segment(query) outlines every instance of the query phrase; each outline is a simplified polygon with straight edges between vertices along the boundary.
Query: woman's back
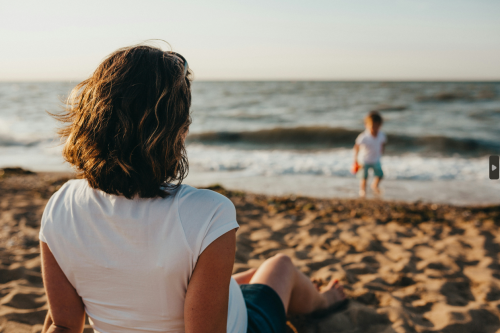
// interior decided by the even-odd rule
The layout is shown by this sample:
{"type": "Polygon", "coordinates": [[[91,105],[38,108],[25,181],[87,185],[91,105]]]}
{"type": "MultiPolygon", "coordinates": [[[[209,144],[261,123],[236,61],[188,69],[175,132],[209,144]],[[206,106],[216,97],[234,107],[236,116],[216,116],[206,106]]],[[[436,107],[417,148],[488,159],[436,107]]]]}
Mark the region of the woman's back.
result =
{"type": "MultiPolygon", "coordinates": [[[[238,227],[234,207],[228,199],[212,191],[195,189],[184,184],[164,198],[144,199],[139,198],[133,199],[108,194],[90,187],[86,180],[72,180],[63,186],[49,201],[43,216],[40,239],[47,244],[65,275],[81,297],[95,329],[100,332],[184,332],[184,301],[189,280],[199,256],[210,243],[230,230],[238,227]]],[[[236,282],[232,279],[229,293],[228,332],[246,331],[246,313],[244,301],[236,282]]]]}

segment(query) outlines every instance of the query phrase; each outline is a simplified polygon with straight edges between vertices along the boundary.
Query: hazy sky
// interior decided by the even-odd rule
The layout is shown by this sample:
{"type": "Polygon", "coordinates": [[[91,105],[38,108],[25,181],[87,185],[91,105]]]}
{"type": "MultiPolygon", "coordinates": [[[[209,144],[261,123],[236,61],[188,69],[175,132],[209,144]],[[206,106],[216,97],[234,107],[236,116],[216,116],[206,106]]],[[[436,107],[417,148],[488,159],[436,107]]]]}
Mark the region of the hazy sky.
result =
{"type": "Polygon", "coordinates": [[[267,0],[239,1],[212,0],[208,1],[182,0],[172,1],[162,0],[94,0],[80,1],[32,0],[0,0],[0,80],[79,80],[88,76],[106,55],[120,47],[155,38],[167,40],[175,51],[182,53],[187,59],[197,79],[270,79],[375,80],[379,79],[422,80],[500,79],[500,0],[494,0],[267,0]]]}

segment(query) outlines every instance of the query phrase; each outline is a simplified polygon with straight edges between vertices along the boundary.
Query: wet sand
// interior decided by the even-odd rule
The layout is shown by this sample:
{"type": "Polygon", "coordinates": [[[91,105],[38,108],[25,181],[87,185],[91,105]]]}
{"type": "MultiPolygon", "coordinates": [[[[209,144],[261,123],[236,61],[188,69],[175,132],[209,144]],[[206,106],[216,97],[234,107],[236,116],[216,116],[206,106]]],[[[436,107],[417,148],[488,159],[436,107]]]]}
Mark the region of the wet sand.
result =
{"type": "MultiPolygon", "coordinates": [[[[319,318],[309,316],[289,318],[296,330],[303,333],[316,332],[447,332],[451,333],[500,331],[500,206],[475,206],[463,207],[440,204],[348,199],[318,199],[290,196],[277,197],[226,190],[220,187],[211,187],[232,200],[236,206],[241,227],[238,232],[235,272],[258,266],[267,258],[278,253],[288,254],[297,266],[308,276],[325,281],[335,278],[345,285],[350,301],[346,308],[319,318]]],[[[38,232],[42,211],[48,199],[71,175],[50,173],[24,174],[6,172],[0,179],[0,333],[40,332],[47,308],[40,271],[38,232]]],[[[93,332],[88,325],[85,333],[93,332]]]]}
{"type": "MultiPolygon", "coordinates": [[[[317,175],[282,175],[262,176],[246,175],[239,172],[203,172],[191,170],[185,182],[196,187],[208,186],[214,184],[219,184],[228,189],[277,196],[283,196],[292,194],[318,198],[358,198],[359,180],[353,177],[336,177],[317,175]]],[[[429,181],[384,179],[381,184],[384,200],[394,200],[408,202],[420,201],[430,203],[437,203],[459,205],[476,205],[481,204],[500,205],[500,181],[490,180],[437,180],[429,181]]],[[[367,190],[367,198],[375,198],[368,185],[367,190]]],[[[369,183],[374,179],[370,176],[369,183]]]]}

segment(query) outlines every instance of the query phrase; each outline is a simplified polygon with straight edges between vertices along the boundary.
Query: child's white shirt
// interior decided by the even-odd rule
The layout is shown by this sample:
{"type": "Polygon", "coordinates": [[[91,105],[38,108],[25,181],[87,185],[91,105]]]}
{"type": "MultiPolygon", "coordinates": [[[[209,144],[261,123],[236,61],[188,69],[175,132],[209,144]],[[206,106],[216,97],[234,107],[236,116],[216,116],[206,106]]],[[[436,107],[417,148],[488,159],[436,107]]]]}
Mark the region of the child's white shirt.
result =
{"type": "Polygon", "coordinates": [[[368,164],[373,164],[379,162],[382,155],[382,148],[383,144],[387,142],[386,135],[380,130],[375,138],[369,131],[370,130],[366,130],[357,136],[355,143],[360,146],[360,153],[359,158],[357,162],[363,165],[368,164]]]}

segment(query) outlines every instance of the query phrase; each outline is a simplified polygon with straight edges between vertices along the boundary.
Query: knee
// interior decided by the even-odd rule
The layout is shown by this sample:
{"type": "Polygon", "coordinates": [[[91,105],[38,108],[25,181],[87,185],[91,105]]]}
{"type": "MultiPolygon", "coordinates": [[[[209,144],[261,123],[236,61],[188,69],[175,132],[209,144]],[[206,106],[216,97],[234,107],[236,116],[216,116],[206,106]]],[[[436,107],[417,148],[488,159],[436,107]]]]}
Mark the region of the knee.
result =
{"type": "Polygon", "coordinates": [[[279,253],[275,255],[270,259],[279,260],[277,261],[290,262],[291,264],[291,259],[288,255],[281,253],[279,253]]]}
{"type": "Polygon", "coordinates": [[[272,262],[274,266],[278,266],[281,269],[293,268],[294,266],[292,261],[290,257],[284,254],[279,253],[268,259],[268,261],[270,261],[272,262]]]}

